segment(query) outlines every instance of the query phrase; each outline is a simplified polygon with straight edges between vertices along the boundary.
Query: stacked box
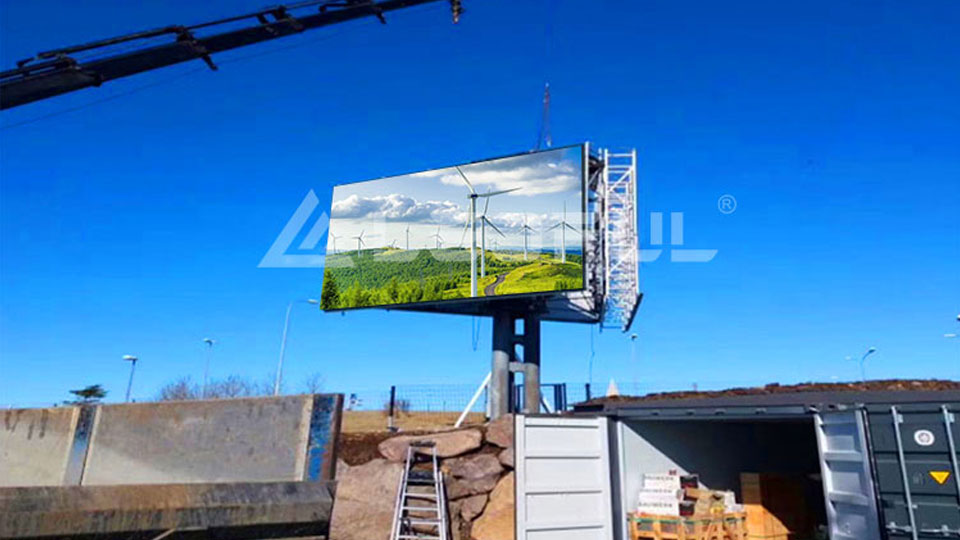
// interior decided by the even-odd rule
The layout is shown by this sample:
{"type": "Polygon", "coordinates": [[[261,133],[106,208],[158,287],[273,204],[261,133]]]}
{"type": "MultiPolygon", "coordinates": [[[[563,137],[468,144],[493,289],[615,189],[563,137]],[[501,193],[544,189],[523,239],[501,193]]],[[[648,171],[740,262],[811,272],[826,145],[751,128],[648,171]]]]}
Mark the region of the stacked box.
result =
{"type": "Polygon", "coordinates": [[[642,513],[660,515],[683,516],[694,515],[695,503],[684,500],[684,486],[691,486],[696,487],[698,483],[697,477],[693,475],[680,475],[675,473],[659,474],[648,474],[643,474],[643,486],[639,492],[637,512],[642,513]]]}
{"type": "Polygon", "coordinates": [[[685,488],[699,488],[699,480],[697,475],[681,475],[674,472],[663,474],[657,474],[645,473],[643,476],[643,487],[646,489],[670,489],[678,491],[685,488]]]}

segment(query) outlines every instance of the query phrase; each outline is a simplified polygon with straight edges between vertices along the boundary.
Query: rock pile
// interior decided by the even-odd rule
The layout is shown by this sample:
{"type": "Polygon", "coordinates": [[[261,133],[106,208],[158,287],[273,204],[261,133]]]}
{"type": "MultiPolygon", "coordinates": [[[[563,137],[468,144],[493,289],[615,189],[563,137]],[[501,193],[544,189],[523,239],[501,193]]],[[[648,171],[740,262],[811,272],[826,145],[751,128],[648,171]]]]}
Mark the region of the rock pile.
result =
{"type": "Polygon", "coordinates": [[[382,441],[377,449],[383,457],[355,467],[338,466],[338,484],[329,540],[388,540],[397,490],[407,449],[411,442],[429,440],[435,443],[445,476],[449,515],[453,540],[511,540],[515,539],[514,522],[515,511],[513,463],[514,448],[513,415],[507,415],[486,425],[482,430],[474,428],[420,435],[401,435],[382,441]]]}

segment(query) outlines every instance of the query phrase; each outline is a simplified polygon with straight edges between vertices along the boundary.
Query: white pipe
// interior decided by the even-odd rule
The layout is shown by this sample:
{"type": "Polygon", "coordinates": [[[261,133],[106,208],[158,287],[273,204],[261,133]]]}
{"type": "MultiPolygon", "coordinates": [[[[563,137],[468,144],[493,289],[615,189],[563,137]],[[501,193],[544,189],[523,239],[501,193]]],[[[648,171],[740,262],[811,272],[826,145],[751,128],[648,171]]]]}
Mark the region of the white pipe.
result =
{"type": "Polygon", "coordinates": [[[541,404],[543,407],[549,414],[553,414],[554,412],[548,404],[542,395],[541,396],[541,404]]]}
{"type": "Polygon", "coordinates": [[[471,409],[472,409],[476,402],[482,394],[484,390],[490,383],[492,373],[488,371],[488,373],[463,411],[455,423],[454,427],[460,427],[471,409]]]}

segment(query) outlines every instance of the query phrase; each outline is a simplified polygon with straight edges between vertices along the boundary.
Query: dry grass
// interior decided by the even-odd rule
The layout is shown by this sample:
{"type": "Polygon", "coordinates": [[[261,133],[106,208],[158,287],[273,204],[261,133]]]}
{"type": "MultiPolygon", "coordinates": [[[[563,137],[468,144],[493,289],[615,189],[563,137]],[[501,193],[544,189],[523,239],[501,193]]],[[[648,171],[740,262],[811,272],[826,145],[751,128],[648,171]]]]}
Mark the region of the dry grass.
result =
{"type": "MultiPolygon", "coordinates": [[[[452,427],[459,416],[460,412],[411,412],[409,413],[400,413],[395,419],[395,426],[402,431],[422,431],[452,427]]],[[[344,411],[342,420],[341,433],[359,433],[382,432],[387,430],[387,415],[382,411],[344,411]]],[[[480,413],[469,413],[463,425],[478,425],[484,423],[484,415],[480,413]]]]}

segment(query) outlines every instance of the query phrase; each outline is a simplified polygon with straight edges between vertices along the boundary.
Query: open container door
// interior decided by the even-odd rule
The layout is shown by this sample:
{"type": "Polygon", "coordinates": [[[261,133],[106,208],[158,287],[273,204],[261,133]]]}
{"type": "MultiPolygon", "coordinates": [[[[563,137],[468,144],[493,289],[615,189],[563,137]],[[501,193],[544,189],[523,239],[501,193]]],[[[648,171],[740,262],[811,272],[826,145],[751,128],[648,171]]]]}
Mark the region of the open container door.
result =
{"type": "Polygon", "coordinates": [[[608,437],[608,419],[604,417],[548,417],[517,415],[515,428],[516,516],[517,540],[612,540],[611,476],[608,437]]]}
{"type": "Polygon", "coordinates": [[[880,539],[879,520],[874,484],[871,469],[863,412],[859,410],[839,410],[815,413],[815,422],[829,530],[831,540],[861,540],[880,539]]]}

